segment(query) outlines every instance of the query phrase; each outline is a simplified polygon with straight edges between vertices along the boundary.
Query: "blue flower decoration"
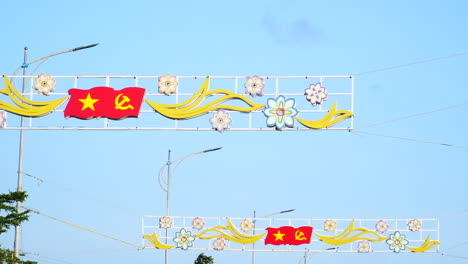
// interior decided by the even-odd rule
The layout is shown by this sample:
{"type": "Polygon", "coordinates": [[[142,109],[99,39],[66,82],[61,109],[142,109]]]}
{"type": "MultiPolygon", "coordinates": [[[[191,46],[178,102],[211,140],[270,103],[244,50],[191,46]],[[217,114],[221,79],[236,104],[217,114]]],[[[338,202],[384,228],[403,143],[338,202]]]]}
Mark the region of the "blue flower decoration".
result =
{"type": "Polygon", "coordinates": [[[267,99],[267,106],[269,107],[262,112],[267,116],[267,126],[272,127],[276,126],[276,129],[280,130],[284,128],[285,126],[290,127],[294,126],[294,117],[298,115],[298,111],[294,108],[295,106],[295,99],[286,99],[281,94],[276,100],[271,98],[267,99]]]}
{"type": "Polygon", "coordinates": [[[181,232],[176,232],[176,236],[173,240],[176,244],[178,248],[180,248],[184,250],[186,250],[193,245],[192,241],[196,240],[195,239],[194,235],[193,237],[190,231],[186,231],[183,227],[180,231],[181,232]]]}
{"type": "Polygon", "coordinates": [[[390,249],[397,253],[398,253],[402,250],[404,250],[406,246],[409,242],[404,234],[400,234],[399,230],[398,232],[397,230],[394,234],[390,235],[389,239],[386,240],[386,242],[389,246],[390,249]]]}

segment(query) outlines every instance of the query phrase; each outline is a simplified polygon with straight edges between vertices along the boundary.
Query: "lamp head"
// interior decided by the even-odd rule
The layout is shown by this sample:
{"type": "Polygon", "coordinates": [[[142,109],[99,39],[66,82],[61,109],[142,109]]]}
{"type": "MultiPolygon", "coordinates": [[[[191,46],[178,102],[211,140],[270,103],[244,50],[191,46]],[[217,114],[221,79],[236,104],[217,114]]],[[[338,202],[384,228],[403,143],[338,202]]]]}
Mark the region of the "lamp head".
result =
{"type": "Polygon", "coordinates": [[[205,150],[204,149],[203,153],[215,151],[222,149],[222,147],[219,147],[217,148],[205,150]]]}

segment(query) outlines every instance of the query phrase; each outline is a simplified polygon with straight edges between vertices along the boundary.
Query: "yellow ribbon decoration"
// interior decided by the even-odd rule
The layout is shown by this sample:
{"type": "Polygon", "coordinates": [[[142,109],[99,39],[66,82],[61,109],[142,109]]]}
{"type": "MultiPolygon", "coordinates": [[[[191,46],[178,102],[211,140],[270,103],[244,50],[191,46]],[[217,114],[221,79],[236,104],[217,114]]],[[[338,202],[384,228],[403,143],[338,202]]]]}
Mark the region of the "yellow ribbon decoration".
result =
{"type": "Polygon", "coordinates": [[[371,231],[365,228],[354,228],[354,219],[349,226],[340,234],[336,236],[325,236],[317,234],[316,235],[322,241],[331,245],[341,245],[353,242],[359,240],[378,241],[382,241],[387,239],[388,238],[384,237],[373,231],[371,231]],[[374,235],[378,238],[362,237],[362,236],[369,233],[374,235]],[[360,233],[358,233],[350,237],[350,235],[354,232],[358,232],[356,231],[360,231],[360,233]]]}
{"type": "Polygon", "coordinates": [[[0,89],[0,93],[4,94],[9,96],[10,98],[17,106],[10,104],[0,100],[0,108],[9,112],[23,116],[30,117],[38,117],[50,113],[66,100],[68,96],[55,100],[46,102],[38,102],[29,100],[20,94],[11,83],[6,76],[3,76],[6,89],[0,89]]]}
{"type": "Polygon", "coordinates": [[[162,249],[170,249],[176,247],[173,245],[168,245],[161,243],[156,233],[154,231],[152,235],[144,235],[142,236],[146,239],[153,245],[157,248],[162,249]]]}
{"type": "Polygon", "coordinates": [[[430,249],[435,246],[440,244],[440,242],[438,241],[430,240],[430,235],[428,235],[428,236],[423,244],[419,247],[411,247],[407,246],[407,248],[413,252],[424,252],[430,249]]]}
{"type": "Polygon", "coordinates": [[[242,244],[251,244],[257,241],[262,238],[265,234],[265,233],[257,235],[252,236],[248,235],[246,235],[238,231],[232,223],[229,218],[227,218],[228,226],[217,226],[206,230],[199,234],[193,235],[196,237],[200,239],[209,239],[221,237],[230,241],[242,244]],[[219,233],[218,235],[207,236],[203,236],[207,233],[211,231],[219,233]],[[223,231],[221,230],[228,230],[233,235],[230,235],[223,231]]]}
{"type": "Polygon", "coordinates": [[[322,118],[318,120],[310,121],[305,120],[298,118],[296,118],[301,124],[309,128],[316,129],[324,128],[329,127],[335,124],[353,116],[353,113],[347,110],[336,110],[336,102],[334,102],[328,113],[322,118]],[[337,118],[333,119],[333,118],[337,116],[339,116],[337,118]]]}
{"type": "Polygon", "coordinates": [[[249,100],[249,99],[242,95],[235,94],[227,90],[219,89],[211,91],[206,91],[208,90],[210,78],[208,76],[197,92],[193,94],[191,98],[181,103],[175,104],[162,104],[150,101],[151,100],[145,99],[145,100],[153,109],[162,115],[172,119],[190,119],[207,113],[210,111],[221,109],[231,110],[241,112],[250,112],[266,107],[262,104],[256,104],[249,100]],[[249,105],[251,107],[241,107],[230,105],[219,105],[223,102],[232,100],[234,99],[238,99],[249,105]],[[206,98],[216,94],[225,94],[225,95],[203,106],[199,106],[206,98]]]}

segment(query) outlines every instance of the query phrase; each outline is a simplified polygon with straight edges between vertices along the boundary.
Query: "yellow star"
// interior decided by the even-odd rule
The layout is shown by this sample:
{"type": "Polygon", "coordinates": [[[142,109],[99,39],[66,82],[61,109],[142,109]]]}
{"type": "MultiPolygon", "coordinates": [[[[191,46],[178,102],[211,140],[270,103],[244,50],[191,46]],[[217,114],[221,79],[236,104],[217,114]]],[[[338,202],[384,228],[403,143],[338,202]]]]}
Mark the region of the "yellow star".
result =
{"type": "Polygon", "coordinates": [[[282,242],[283,240],[283,236],[285,236],[285,234],[282,234],[279,229],[278,232],[276,234],[272,234],[275,236],[275,241],[281,240],[282,242]]]}
{"type": "Polygon", "coordinates": [[[95,111],[94,104],[95,103],[100,100],[98,99],[92,99],[90,95],[90,93],[88,93],[86,99],[79,99],[79,101],[83,103],[82,111],[88,108],[93,109],[91,110],[95,111]]]}

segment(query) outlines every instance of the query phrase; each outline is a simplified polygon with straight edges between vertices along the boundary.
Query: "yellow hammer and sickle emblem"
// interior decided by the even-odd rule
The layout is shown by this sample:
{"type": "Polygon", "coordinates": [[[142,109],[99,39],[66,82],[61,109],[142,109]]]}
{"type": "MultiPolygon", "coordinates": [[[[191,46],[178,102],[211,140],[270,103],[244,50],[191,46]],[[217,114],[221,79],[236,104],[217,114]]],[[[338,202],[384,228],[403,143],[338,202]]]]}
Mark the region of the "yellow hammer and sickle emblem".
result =
{"type": "Polygon", "coordinates": [[[299,241],[303,240],[307,240],[308,239],[304,236],[305,234],[301,231],[297,230],[295,233],[295,240],[299,240],[299,241]]]}
{"type": "Polygon", "coordinates": [[[128,103],[131,101],[130,98],[124,95],[122,94],[124,93],[120,93],[115,99],[115,109],[124,110],[130,109],[134,109],[134,107],[130,104],[124,106],[124,104],[128,103]],[[122,99],[120,99],[122,95],[123,95],[122,99]]]}

